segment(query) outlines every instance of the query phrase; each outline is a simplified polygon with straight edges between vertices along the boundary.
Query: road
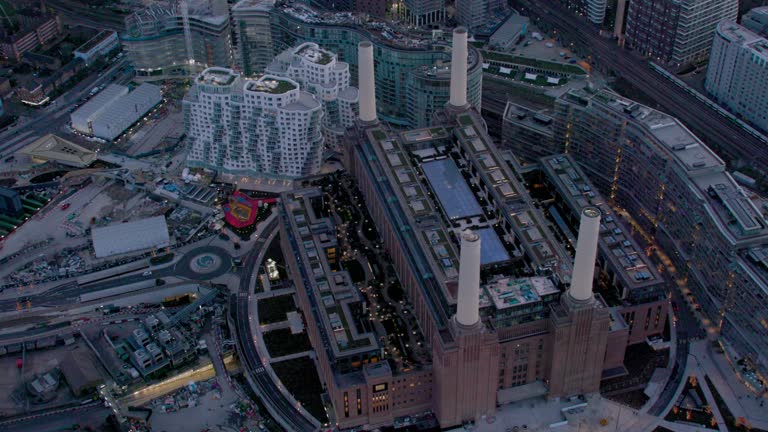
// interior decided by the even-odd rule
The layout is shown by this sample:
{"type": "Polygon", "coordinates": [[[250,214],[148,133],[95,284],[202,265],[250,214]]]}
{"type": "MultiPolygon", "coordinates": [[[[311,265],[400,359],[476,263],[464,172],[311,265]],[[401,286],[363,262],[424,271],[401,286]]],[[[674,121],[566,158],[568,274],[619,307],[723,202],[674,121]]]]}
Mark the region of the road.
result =
{"type": "Polygon", "coordinates": [[[70,430],[74,424],[79,424],[83,429],[86,425],[97,429],[105,423],[107,416],[113,412],[100,404],[96,404],[90,406],[78,407],[66,410],[54,410],[41,414],[32,415],[22,420],[13,420],[6,422],[0,422],[0,430],[7,432],[26,432],[30,431],[41,432],[56,432],[70,430]]]}
{"type": "Polygon", "coordinates": [[[600,36],[594,26],[568,9],[560,1],[544,0],[516,0],[516,4],[521,7],[521,14],[539,18],[569,40],[591,55],[596,63],[624,78],[641,91],[654,100],[670,114],[679,119],[707,144],[720,153],[725,160],[744,162],[768,174],[768,155],[766,151],[766,143],[753,136],[734,123],[707,107],[697,99],[649,68],[648,60],[640,58],[635,54],[618,46],[614,40],[600,36]]]}
{"type": "Polygon", "coordinates": [[[284,425],[288,425],[291,432],[308,432],[316,430],[315,426],[306,418],[302,414],[297,407],[284,398],[281,392],[265,369],[255,343],[249,320],[249,291],[256,269],[262,258],[267,246],[266,241],[277,226],[276,218],[264,231],[245,260],[242,272],[239,291],[236,295],[232,294],[232,311],[236,324],[237,342],[242,361],[246,371],[256,386],[257,393],[272,415],[284,425]]]}
{"type": "Polygon", "coordinates": [[[118,14],[111,11],[105,12],[106,7],[100,7],[96,9],[90,9],[87,2],[82,2],[63,0],[44,0],[42,4],[52,9],[63,18],[65,22],[82,25],[98,29],[106,29],[121,32],[125,30],[124,20],[126,15],[122,14],[118,14]]]}
{"type": "Polygon", "coordinates": [[[121,71],[124,66],[128,65],[127,60],[124,58],[111,65],[100,74],[96,75],[91,75],[57,98],[49,105],[43,108],[39,108],[31,120],[24,122],[20,121],[18,125],[0,134],[0,157],[7,157],[33,139],[47,134],[56,132],[69,122],[69,109],[80,99],[87,95],[94,87],[113,82],[118,83],[130,79],[131,74],[121,71]]]}
{"type": "MultiPolygon", "coordinates": [[[[90,283],[80,286],[74,280],[60,285],[42,293],[26,296],[33,306],[48,307],[60,307],[73,304],[79,301],[80,295],[143,281],[166,277],[178,277],[190,280],[210,280],[227,273],[231,267],[232,261],[231,257],[225,249],[215,246],[201,246],[187,252],[178,262],[171,266],[155,270],[150,274],[145,276],[143,273],[112,278],[99,282],[90,283]],[[203,273],[196,273],[192,266],[192,260],[204,254],[217,256],[219,260],[219,266],[203,273]]],[[[10,299],[0,300],[0,313],[15,310],[18,299],[10,299]]]]}

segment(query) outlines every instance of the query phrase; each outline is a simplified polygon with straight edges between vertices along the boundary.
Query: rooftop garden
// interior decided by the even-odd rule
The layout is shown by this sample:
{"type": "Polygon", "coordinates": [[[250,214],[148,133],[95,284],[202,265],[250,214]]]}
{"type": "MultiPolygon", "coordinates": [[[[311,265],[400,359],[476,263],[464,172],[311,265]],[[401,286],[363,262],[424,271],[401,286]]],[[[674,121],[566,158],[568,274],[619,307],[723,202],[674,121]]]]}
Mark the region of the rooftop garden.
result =
{"type": "Polygon", "coordinates": [[[296,308],[291,294],[263,299],[258,301],[258,311],[260,324],[269,324],[284,321],[287,319],[286,315],[288,312],[295,311],[296,308]]]}
{"type": "Polygon", "coordinates": [[[264,79],[250,83],[250,87],[249,90],[259,92],[273,94],[282,94],[295,89],[295,85],[289,81],[275,78],[264,78],[264,79]]]}
{"type": "Polygon", "coordinates": [[[512,64],[521,65],[563,73],[575,75],[585,75],[588,73],[578,65],[570,64],[548,61],[502,53],[493,51],[483,50],[482,52],[484,59],[512,64]]]}
{"type": "Polygon", "coordinates": [[[306,333],[293,334],[289,328],[281,328],[263,333],[264,342],[271,357],[279,357],[298,353],[306,351],[312,350],[310,342],[306,333]]]}
{"type": "Polygon", "coordinates": [[[313,361],[308,357],[301,357],[296,359],[287,360],[275,363],[271,365],[276,374],[284,386],[307,411],[322,423],[326,423],[328,419],[321,397],[321,395],[324,391],[313,361]]]}

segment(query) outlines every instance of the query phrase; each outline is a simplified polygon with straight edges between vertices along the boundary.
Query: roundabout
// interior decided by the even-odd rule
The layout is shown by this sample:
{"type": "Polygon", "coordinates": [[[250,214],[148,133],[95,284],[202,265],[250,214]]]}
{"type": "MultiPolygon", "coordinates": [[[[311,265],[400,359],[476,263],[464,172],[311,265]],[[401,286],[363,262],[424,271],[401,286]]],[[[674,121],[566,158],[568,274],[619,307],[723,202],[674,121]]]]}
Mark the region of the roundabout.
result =
{"type": "Polygon", "coordinates": [[[210,280],[227,273],[231,267],[232,263],[231,257],[227,251],[221,247],[211,246],[204,246],[192,250],[186,253],[182,259],[176,264],[175,269],[178,276],[184,277],[195,280],[210,280]]]}

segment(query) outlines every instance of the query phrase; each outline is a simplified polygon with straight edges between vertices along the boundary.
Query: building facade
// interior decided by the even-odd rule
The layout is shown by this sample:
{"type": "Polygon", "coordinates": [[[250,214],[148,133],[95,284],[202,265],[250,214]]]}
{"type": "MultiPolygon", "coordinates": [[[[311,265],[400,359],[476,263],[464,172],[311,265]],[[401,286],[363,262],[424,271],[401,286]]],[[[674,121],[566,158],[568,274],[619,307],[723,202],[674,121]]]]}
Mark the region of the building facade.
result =
{"type": "Polygon", "coordinates": [[[444,21],[446,17],[446,12],[445,8],[446,4],[445,0],[404,0],[400,4],[402,9],[401,14],[409,24],[418,27],[427,26],[440,23],[444,21]]]}
{"type": "Polygon", "coordinates": [[[706,60],[709,54],[712,38],[717,24],[723,19],[735,20],[738,15],[738,0],[637,0],[630,2],[626,27],[626,45],[660,62],[677,66],[706,60]]]}
{"type": "Polygon", "coordinates": [[[768,89],[765,84],[768,80],[768,40],[731,21],[721,21],[715,33],[705,84],[706,90],[714,100],[762,130],[768,131],[768,89]]]}
{"type": "Polygon", "coordinates": [[[192,88],[183,101],[184,119],[189,147],[187,162],[188,166],[211,169],[222,173],[274,178],[289,179],[312,175],[320,169],[323,153],[323,141],[322,128],[323,112],[321,103],[312,95],[301,90],[297,81],[270,75],[263,75],[256,79],[250,80],[229,69],[219,68],[208,68],[196,78],[192,88]]]}
{"type": "Polygon", "coordinates": [[[468,28],[470,32],[474,33],[476,31],[483,29],[495,20],[494,13],[505,8],[505,2],[497,0],[456,0],[455,5],[456,11],[455,18],[458,23],[468,28]]]}
{"type": "Polygon", "coordinates": [[[138,77],[187,76],[204,67],[211,66],[230,67],[233,61],[231,35],[228,15],[212,15],[212,9],[189,10],[188,16],[189,30],[189,45],[185,36],[184,18],[180,7],[176,4],[155,3],[126,17],[125,22],[125,31],[121,36],[121,42],[128,58],[134,66],[138,77]]]}
{"type": "Polygon", "coordinates": [[[50,15],[37,11],[32,11],[25,15],[20,12],[18,18],[20,28],[17,32],[0,40],[0,54],[7,59],[14,61],[19,61],[24,53],[31,51],[56,39],[61,35],[61,24],[58,17],[50,15]]]}
{"type": "Polygon", "coordinates": [[[347,63],[338,61],[336,55],[321,48],[315,43],[308,42],[291,49],[286,50],[279,54],[266,70],[267,74],[289,78],[299,83],[302,89],[314,95],[321,102],[325,114],[323,118],[323,130],[326,144],[328,148],[338,149],[338,144],[346,129],[354,125],[357,117],[358,107],[358,92],[356,88],[350,86],[350,69],[347,63]]]}
{"type": "Polygon", "coordinates": [[[638,247],[601,197],[590,193],[571,159],[552,166],[550,177],[564,195],[561,207],[573,233],[577,234],[575,258],[565,250],[514,169],[489,136],[482,118],[467,102],[465,57],[467,30],[455,29],[449,104],[437,112],[429,127],[397,132],[377,120],[373,43],[359,43],[361,104],[359,123],[344,136],[344,164],[360,190],[355,202],[364,202],[404,293],[407,328],[401,333],[417,335],[419,348],[399,356],[379,345],[390,339],[386,329],[355,318],[362,304],[375,302],[375,292],[350,286],[347,272],[338,267],[338,235],[323,200],[335,200],[330,189],[306,189],[283,194],[280,202],[281,236],[289,268],[317,357],[317,364],[339,428],[374,428],[392,425],[396,418],[432,411],[443,429],[494,415],[498,406],[535,397],[559,398],[596,392],[606,371],[622,369],[626,344],[662,332],[665,317],[657,307],[668,303],[658,298],[664,279],[638,253],[638,247]],[[599,291],[637,298],[637,306],[650,316],[648,325],[627,326],[622,301],[612,306],[599,291]]]}
{"type": "MultiPolygon", "coordinates": [[[[449,73],[451,53],[449,44],[441,41],[426,40],[419,36],[404,35],[397,39],[387,35],[397,33],[382,22],[375,22],[372,27],[366,27],[343,15],[321,13],[296,3],[275,8],[272,12],[272,38],[277,49],[283,50],[307,41],[316,43],[321,47],[337,54],[340,60],[349,63],[352,76],[352,84],[356,85],[358,65],[357,44],[367,39],[373,43],[376,56],[375,78],[378,114],[387,121],[404,127],[424,127],[430,124],[433,112],[448,103],[449,89],[449,73]]],[[[471,46],[469,52],[467,89],[469,102],[480,109],[482,90],[482,57],[478,50],[471,46]]]]}
{"type": "Polygon", "coordinates": [[[86,65],[89,65],[98,58],[120,47],[119,39],[116,32],[107,30],[103,30],[84,44],[76,49],[74,53],[75,57],[82,58],[86,65]]]}
{"type": "Polygon", "coordinates": [[[579,162],[598,190],[635,217],[645,236],[668,254],[680,277],[684,278],[702,312],[720,332],[721,339],[733,355],[746,361],[764,377],[768,371],[768,330],[763,324],[768,318],[768,307],[763,300],[768,290],[768,269],[765,257],[768,244],[768,226],[761,212],[726,170],[726,164],[676,119],[605,90],[595,92],[570,91],[556,101],[554,128],[555,140],[579,162]]]}
{"type": "Polygon", "coordinates": [[[274,0],[241,0],[232,7],[232,24],[236,38],[236,65],[244,75],[251,76],[262,73],[272,60],[274,56],[269,17],[271,10],[274,6],[274,0]]]}
{"type": "Polygon", "coordinates": [[[751,10],[742,16],[741,21],[741,25],[753,32],[764,37],[768,37],[768,6],[764,6],[751,9],[751,10]]]}
{"type": "Polygon", "coordinates": [[[579,15],[584,16],[593,24],[600,25],[604,22],[608,8],[608,0],[560,0],[579,15]]]}

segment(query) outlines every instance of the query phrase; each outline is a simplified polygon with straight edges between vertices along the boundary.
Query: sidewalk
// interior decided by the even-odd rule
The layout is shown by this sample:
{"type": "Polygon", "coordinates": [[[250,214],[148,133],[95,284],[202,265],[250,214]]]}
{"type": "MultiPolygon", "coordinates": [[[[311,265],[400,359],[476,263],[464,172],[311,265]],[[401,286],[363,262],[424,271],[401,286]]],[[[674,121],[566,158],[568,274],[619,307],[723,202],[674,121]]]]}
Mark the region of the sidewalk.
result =
{"type": "Polygon", "coordinates": [[[702,341],[692,345],[692,352],[701,362],[703,370],[711,380],[716,389],[736,419],[742,417],[746,419],[750,426],[768,431],[768,405],[766,398],[758,398],[739,381],[731,367],[721,354],[714,352],[708,342],[702,341]],[[762,401],[765,406],[759,406],[762,401]]]}

